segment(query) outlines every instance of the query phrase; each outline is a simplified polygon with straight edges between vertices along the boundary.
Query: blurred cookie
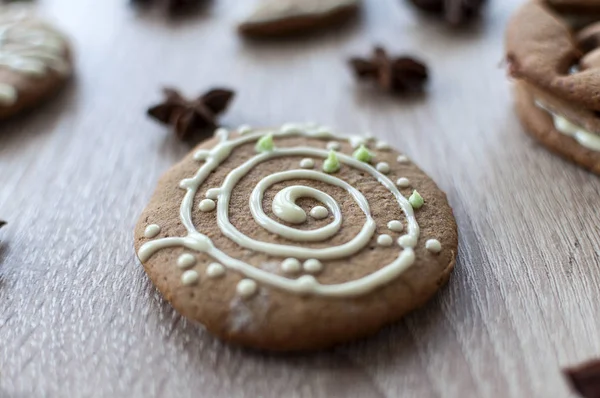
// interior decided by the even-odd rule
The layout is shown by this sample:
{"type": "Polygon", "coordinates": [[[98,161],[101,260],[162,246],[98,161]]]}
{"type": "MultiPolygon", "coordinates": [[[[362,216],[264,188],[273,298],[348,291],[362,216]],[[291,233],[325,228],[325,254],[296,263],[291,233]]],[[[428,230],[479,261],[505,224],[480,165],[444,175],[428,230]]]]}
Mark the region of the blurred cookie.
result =
{"type": "Polygon", "coordinates": [[[59,88],[71,74],[72,68],[69,45],[65,37],[52,26],[35,17],[30,7],[19,5],[5,5],[0,7],[0,119],[7,118],[25,109],[33,107],[52,94],[59,88]]]}
{"type": "MultiPolygon", "coordinates": [[[[600,120],[597,115],[600,110],[600,63],[598,34],[600,30],[596,22],[581,29],[575,27],[545,1],[530,1],[520,8],[512,18],[508,26],[506,40],[506,53],[510,74],[516,80],[515,93],[519,116],[529,133],[554,152],[600,175],[600,120]]],[[[592,2],[577,1],[560,3],[592,6],[592,2]]],[[[600,4],[596,2],[596,10],[600,11],[600,4]]]]}
{"type": "Polygon", "coordinates": [[[599,14],[598,1],[596,0],[547,0],[547,4],[552,8],[557,11],[561,13],[568,14],[580,14],[581,17],[586,17],[586,14],[592,13],[593,14],[599,14]]]}
{"type": "Polygon", "coordinates": [[[345,137],[332,134],[328,129],[311,126],[287,125],[279,129],[253,130],[245,126],[236,133],[219,128],[216,137],[202,144],[164,175],[135,229],[135,247],[148,275],[169,302],[184,316],[202,323],[212,333],[222,339],[247,346],[272,350],[304,350],[322,348],[371,334],[423,304],[447,281],[454,266],[457,252],[457,227],[445,195],[428,176],[405,157],[382,142],[355,136],[345,137]]]}
{"type": "Polygon", "coordinates": [[[262,0],[251,15],[239,25],[239,33],[248,36],[281,36],[293,34],[306,33],[319,29],[334,27],[346,21],[356,14],[360,4],[360,0],[262,0]]]}
{"type": "Polygon", "coordinates": [[[587,136],[587,142],[585,133],[580,133],[576,136],[572,136],[570,131],[577,135],[577,129],[565,118],[546,110],[536,103],[532,93],[522,84],[516,83],[515,87],[516,105],[517,112],[528,133],[553,152],[595,173],[600,175],[600,140],[594,135],[587,136]],[[590,143],[598,143],[594,146],[590,143]],[[579,141],[584,142],[583,146],[579,141]]]}

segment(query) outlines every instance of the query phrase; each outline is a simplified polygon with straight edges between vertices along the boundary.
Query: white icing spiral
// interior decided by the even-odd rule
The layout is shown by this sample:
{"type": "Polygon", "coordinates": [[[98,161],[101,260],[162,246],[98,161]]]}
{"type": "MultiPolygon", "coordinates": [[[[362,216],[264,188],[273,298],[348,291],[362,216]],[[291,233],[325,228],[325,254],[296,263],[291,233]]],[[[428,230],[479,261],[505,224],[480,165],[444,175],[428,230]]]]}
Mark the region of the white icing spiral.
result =
{"type": "MultiPolygon", "coordinates": [[[[209,190],[211,198],[217,200],[217,223],[222,233],[241,247],[279,257],[288,265],[293,261],[297,265],[297,259],[306,260],[305,264],[319,264],[323,261],[346,258],[364,249],[374,237],[376,226],[367,200],[362,193],[340,178],[316,170],[298,169],[279,172],[267,176],[258,182],[249,199],[250,211],[257,224],[272,233],[298,243],[294,245],[260,241],[247,236],[236,228],[229,219],[230,200],[238,182],[259,164],[280,157],[297,157],[326,159],[330,151],[312,147],[277,148],[257,154],[230,172],[225,178],[221,186],[209,190]],[[365,215],[365,222],[357,235],[347,242],[336,246],[321,248],[304,247],[303,242],[322,242],[334,236],[341,228],[343,216],[340,206],[329,194],[312,187],[297,185],[289,186],[276,193],[272,203],[272,208],[277,220],[268,216],[263,210],[263,200],[266,189],[278,183],[296,180],[309,180],[318,181],[341,188],[349,194],[365,215]],[[313,198],[327,208],[319,210],[319,215],[328,209],[334,219],[324,226],[311,230],[301,230],[281,223],[298,224],[306,222],[307,214],[296,202],[299,198],[313,198]]],[[[217,248],[207,236],[197,230],[192,221],[192,209],[197,192],[210,173],[226,160],[234,149],[241,145],[258,141],[266,132],[255,133],[249,132],[238,138],[229,141],[227,130],[219,129],[216,134],[221,140],[213,149],[196,152],[195,159],[204,161],[194,177],[182,181],[180,186],[187,190],[180,212],[181,219],[188,232],[186,237],[163,238],[148,242],[141,247],[138,254],[142,262],[146,260],[156,251],[166,247],[183,246],[192,250],[204,252],[226,268],[240,272],[245,277],[270,286],[293,292],[318,294],[328,296],[353,296],[363,294],[394,279],[414,263],[414,248],[419,236],[419,228],[414,215],[412,206],[388,177],[371,165],[340,152],[335,153],[341,164],[371,175],[391,192],[407,219],[407,232],[398,256],[394,261],[375,272],[360,279],[343,283],[328,285],[321,284],[310,274],[293,279],[266,271],[231,257],[217,248]]],[[[366,141],[355,137],[337,137],[324,129],[289,126],[270,133],[275,137],[302,136],[330,140],[344,140],[353,143],[366,141]]],[[[310,271],[316,272],[318,268],[311,266],[310,271]]]]}

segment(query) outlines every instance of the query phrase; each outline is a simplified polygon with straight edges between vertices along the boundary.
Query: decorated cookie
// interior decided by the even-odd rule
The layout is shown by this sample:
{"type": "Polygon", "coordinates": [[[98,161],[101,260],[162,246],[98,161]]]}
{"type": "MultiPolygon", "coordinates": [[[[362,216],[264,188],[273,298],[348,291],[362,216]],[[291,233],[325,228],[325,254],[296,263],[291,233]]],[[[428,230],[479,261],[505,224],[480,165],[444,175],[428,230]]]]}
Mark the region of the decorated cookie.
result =
{"type": "Polygon", "coordinates": [[[254,11],[239,27],[240,33],[249,36],[281,36],[291,34],[306,33],[319,29],[336,26],[346,21],[356,13],[360,4],[360,0],[262,0],[254,11]]]}
{"type": "MultiPolygon", "coordinates": [[[[515,79],[515,93],[518,113],[528,132],[553,152],[596,173],[600,173],[600,105],[600,21],[575,28],[571,21],[582,20],[555,10],[554,6],[560,9],[570,5],[581,7],[595,3],[595,11],[600,11],[600,2],[562,0],[549,3],[542,1],[531,1],[520,8],[511,20],[507,31],[506,48],[510,74],[515,79]]],[[[589,10],[580,17],[589,17],[589,10]]]]}
{"type": "Polygon", "coordinates": [[[396,152],[383,142],[356,136],[336,136],[328,128],[289,124],[276,129],[255,129],[245,126],[234,133],[220,128],[212,139],[202,144],[163,176],[153,197],[139,220],[135,233],[135,247],[147,273],[156,286],[180,313],[205,325],[208,330],[222,339],[244,345],[271,350],[298,350],[317,349],[371,334],[423,304],[447,281],[454,266],[457,250],[456,224],[444,193],[405,156],[396,152]]]}
{"type": "Polygon", "coordinates": [[[7,118],[22,110],[33,107],[57,90],[71,74],[72,67],[71,63],[69,45],[64,36],[54,28],[38,19],[33,14],[31,8],[21,5],[0,5],[0,119],[7,118]]]}

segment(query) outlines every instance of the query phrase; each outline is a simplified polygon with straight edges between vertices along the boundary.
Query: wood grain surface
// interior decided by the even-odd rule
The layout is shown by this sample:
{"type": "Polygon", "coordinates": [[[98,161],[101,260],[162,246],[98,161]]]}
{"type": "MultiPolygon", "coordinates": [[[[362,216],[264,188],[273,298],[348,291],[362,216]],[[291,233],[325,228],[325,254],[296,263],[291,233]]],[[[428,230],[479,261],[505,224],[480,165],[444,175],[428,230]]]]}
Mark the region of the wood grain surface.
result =
{"type": "Polygon", "coordinates": [[[360,20],[346,28],[310,38],[268,43],[244,42],[235,33],[235,25],[254,2],[235,0],[215,0],[199,13],[173,23],[156,10],[140,13],[128,6],[125,0],[39,0],[41,12],[54,20],[73,37],[77,58],[77,78],[54,100],[31,113],[0,125],[0,217],[10,222],[0,233],[0,397],[570,397],[559,368],[600,354],[600,287],[599,179],[546,152],[523,133],[511,106],[510,85],[501,66],[504,25],[520,0],[493,0],[481,25],[469,32],[451,33],[442,24],[420,17],[401,0],[367,0],[360,20]],[[288,356],[264,354],[223,345],[198,326],[178,316],[151,285],[134,255],[132,230],[161,173],[191,149],[144,115],[146,107],[160,99],[160,86],[172,83],[191,95],[216,84],[230,86],[240,93],[223,121],[226,125],[274,125],[290,121],[316,121],[349,133],[370,132],[405,151],[440,184],[454,208],[460,231],[459,262],[450,283],[424,308],[372,338],[319,353],[288,356]],[[369,53],[374,42],[384,44],[390,51],[415,53],[431,64],[433,77],[426,98],[397,100],[356,85],[346,65],[346,57],[369,53]]]}

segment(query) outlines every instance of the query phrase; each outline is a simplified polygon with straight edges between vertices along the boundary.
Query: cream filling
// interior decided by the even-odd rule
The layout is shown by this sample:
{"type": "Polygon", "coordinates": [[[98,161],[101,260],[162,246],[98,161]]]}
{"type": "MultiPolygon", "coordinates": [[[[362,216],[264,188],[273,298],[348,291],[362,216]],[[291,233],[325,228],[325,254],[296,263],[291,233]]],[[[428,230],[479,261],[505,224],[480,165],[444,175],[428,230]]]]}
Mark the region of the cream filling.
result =
{"type": "Polygon", "coordinates": [[[552,111],[540,101],[536,101],[536,105],[547,112],[552,116],[555,129],[563,134],[571,137],[577,141],[581,145],[588,149],[595,151],[600,151],[600,136],[589,131],[582,127],[577,125],[566,118],[552,111]]]}

